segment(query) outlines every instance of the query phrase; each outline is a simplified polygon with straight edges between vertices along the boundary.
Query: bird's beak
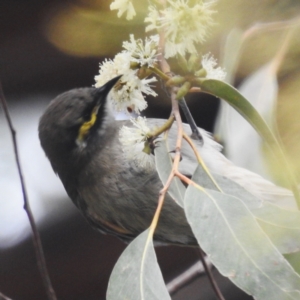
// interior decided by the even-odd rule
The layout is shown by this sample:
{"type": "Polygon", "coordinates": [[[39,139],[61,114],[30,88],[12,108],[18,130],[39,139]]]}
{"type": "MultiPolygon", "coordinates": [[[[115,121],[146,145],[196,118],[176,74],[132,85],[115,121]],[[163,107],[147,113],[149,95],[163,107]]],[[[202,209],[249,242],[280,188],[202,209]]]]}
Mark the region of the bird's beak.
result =
{"type": "Polygon", "coordinates": [[[95,91],[94,100],[95,98],[95,104],[99,102],[101,102],[102,99],[105,99],[110,91],[118,81],[123,75],[120,75],[112,79],[105,84],[99,88],[96,88],[95,91]]]}

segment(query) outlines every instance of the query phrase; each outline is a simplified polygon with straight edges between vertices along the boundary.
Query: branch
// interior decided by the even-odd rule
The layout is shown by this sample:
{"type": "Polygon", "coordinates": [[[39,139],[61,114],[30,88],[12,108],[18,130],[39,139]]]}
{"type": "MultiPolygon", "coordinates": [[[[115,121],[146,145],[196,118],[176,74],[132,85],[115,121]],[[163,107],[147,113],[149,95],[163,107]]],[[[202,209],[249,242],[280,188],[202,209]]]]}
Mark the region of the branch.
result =
{"type": "MultiPolygon", "coordinates": [[[[158,205],[155,215],[150,227],[152,230],[152,234],[153,234],[158,221],[158,218],[161,211],[165,195],[175,175],[180,178],[185,177],[184,178],[188,184],[192,182],[178,171],[179,164],[181,156],[181,150],[182,140],[184,136],[183,127],[181,116],[179,110],[179,104],[176,98],[175,87],[171,87],[170,91],[172,106],[172,111],[171,116],[174,116],[177,124],[177,137],[176,144],[175,155],[173,163],[172,170],[166,183],[161,191],[160,190],[158,205]]],[[[160,68],[163,74],[171,75],[170,67],[164,56],[165,33],[162,29],[159,33],[159,44],[158,59],[160,68]]],[[[210,270],[207,265],[202,252],[201,253],[201,260],[205,270],[208,276],[214,291],[215,291],[216,295],[219,300],[225,300],[221,293],[216,283],[210,270]]],[[[188,273],[184,273],[179,276],[179,281],[177,281],[175,285],[167,286],[169,293],[175,293],[179,289],[187,282],[189,277],[192,274],[189,270],[188,273]],[[180,284],[181,281],[184,284],[180,284]]],[[[196,123],[191,126],[193,130],[193,125],[196,129],[196,135],[201,142],[202,138],[198,130],[196,123]]],[[[185,113],[188,114],[188,109],[185,103],[182,103],[182,108],[185,109],[185,113]]],[[[165,0],[160,0],[163,7],[166,4],[165,0]]],[[[200,91],[197,88],[196,91],[200,91]]],[[[199,271],[196,272],[198,275],[199,271]]]]}
{"type": "Polygon", "coordinates": [[[225,299],[220,290],[214,278],[211,270],[213,266],[209,259],[205,257],[201,249],[200,250],[200,257],[201,263],[199,260],[195,263],[189,268],[178,276],[176,277],[172,280],[166,285],[169,293],[173,295],[179,290],[184,287],[203,274],[206,273],[208,277],[214,291],[217,297],[217,299],[221,300],[225,300],[225,299]]]}
{"type": "Polygon", "coordinates": [[[2,293],[0,291],[0,300],[13,300],[2,293]]]}
{"type": "Polygon", "coordinates": [[[47,295],[49,300],[57,300],[56,295],[51,283],[47,268],[42,246],[40,236],[37,229],[31,209],[29,203],[25,184],[18,151],[18,147],[16,137],[16,131],[13,126],[10,115],[8,109],[6,100],[3,92],[1,82],[0,84],[0,101],[2,105],[7,122],[11,133],[14,151],[17,167],[21,185],[23,198],[24,202],[24,209],[26,212],[32,229],[33,237],[33,242],[37,260],[38,267],[46,290],[47,295]]]}
{"type": "MultiPolygon", "coordinates": [[[[191,282],[200,275],[204,274],[205,270],[202,263],[198,261],[189,268],[178,276],[176,277],[172,280],[166,285],[169,293],[173,295],[179,290],[190,283],[191,282]]],[[[211,263],[208,261],[207,262],[211,267],[211,263]]]]}
{"type": "Polygon", "coordinates": [[[203,266],[210,282],[213,289],[216,295],[219,300],[225,300],[225,299],[220,290],[213,276],[211,269],[211,262],[209,267],[207,262],[205,259],[204,253],[203,252],[201,248],[200,249],[200,258],[203,266]]]}

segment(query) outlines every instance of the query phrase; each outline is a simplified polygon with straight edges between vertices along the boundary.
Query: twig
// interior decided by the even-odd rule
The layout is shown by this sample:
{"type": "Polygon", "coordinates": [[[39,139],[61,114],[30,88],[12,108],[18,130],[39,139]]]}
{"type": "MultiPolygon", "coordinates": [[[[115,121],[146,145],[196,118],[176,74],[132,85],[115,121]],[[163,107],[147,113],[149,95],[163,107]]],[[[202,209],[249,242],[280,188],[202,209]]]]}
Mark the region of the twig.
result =
{"type": "Polygon", "coordinates": [[[199,247],[200,259],[207,275],[213,289],[216,295],[219,300],[225,300],[225,299],[220,290],[213,276],[211,269],[208,265],[206,260],[205,259],[203,251],[199,247]]]}
{"type": "MultiPolygon", "coordinates": [[[[183,130],[182,123],[180,127],[180,117],[178,103],[175,98],[176,98],[176,94],[172,91],[171,90],[172,109],[172,113],[174,116],[177,122],[177,127],[178,133],[177,137],[175,154],[172,169],[168,178],[166,182],[161,190],[159,194],[158,205],[154,216],[150,226],[150,234],[153,236],[155,230],[157,225],[162,206],[164,202],[165,196],[167,192],[176,173],[177,171],[178,173],[178,168],[181,156],[180,151],[182,142],[183,130]]],[[[170,121],[172,118],[171,116],[170,121]]]]}
{"type": "Polygon", "coordinates": [[[0,291],[0,300],[13,300],[2,293],[0,291]]]}
{"type": "Polygon", "coordinates": [[[168,283],[167,286],[168,292],[172,295],[173,295],[179,290],[190,283],[200,275],[205,274],[205,272],[209,279],[209,280],[214,291],[216,295],[219,300],[225,300],[225,299],[220,290],[213,276],[211,271],[212,267],[212,265],[208,258],[204,256],[204,255],[201,249],[200,250],[200,258],[201,262],[198,261],[185,271],[168,283]]]}
{"type": "Polygon", "coordinates": [[[25,184],[23,175],[19,156],[17,143],[16,136],[16,131],[13,126],[10,115],[8,109],[7,104],[2,88],[1,81],[0,84],[0,99],[11,134],[12,138],[15,157],[16,162],[19,176],[21,184],[22,192],[24,203],[24,209],[26,212],[32,229],[33,237],[33,242],[37,260],[38,267],[42,278],[47,295],[49,300],[57,300],[55,292],[52,286],[47,268],[42,246],[40,236],[37,229],[31,209],[29,203],[25,184]]]}
{"type": "MultiPolygon", "coordinates": [[[[159,196],[158,207],[153,220],[150,227],[153,230],[152,233],[154,232],[162,206],[163,201],[167,190],[169,187],[174,176],[180,177],[186,179],[185,182],[189,181],[191,183],[196,184],[180,173],[178,169],[181,155],[181,150],[182,140],[184,136],[183,127],[181,116],[179,110],[179,104],[176,98],[175,88],[172,86],[171,90],[172,114],[176,120],[177,126],[177,137],[176,144],[175,155],[173,163],[172,170],[166,183],[163,188],[160,192],[159,196]]],[[[165,33],[162,30],[160,33],[158,57],[159,63],[161,69],[164,74],[170,74],[170,67],[164,56],[165,33]]],[[[204,257],[201,256],[201,260],[204,268],[205,269],[213,288],[219,300],[225,300],[221,293],[215,281],[209,268],[205,261],[204,257]]],[[[191,121],[190,125],[193,131],[193,127],[194,126],[197,132],[192,131],[196,134],[200,141],[202,140],[202,137],[195,123],[195,121],[191,126],[191,121]]],[[[186,117],[191,117],[192,121],[194,121],[188,109],[184,99],[183,98],[182,108],[185,109],[184,113],[190,114],[186,117]]],[[[183,286],[178,284],[168,289],[169,293],[174,293],[183,286]]],[[[186,277],[182,274],[181,278],[183,282],[189,277],[188,273],[186,277]]],[[[161,4],[164,6],[166,4],[165,0],[161,0],[161,4]]]]}
{"type": "MultiPolygon", "coordinates": [[[[191,282],[197,277],[200,275],[205,274],[205,270],[202,263],[198,261],[189,268],[178,276],[176,277],[172,280],[166,285],[169,293],[173,295],[179,290],[191,282]]],[[[208,261],[207,260],[207,264],[211,265],[212,264],[208,261]]]]}

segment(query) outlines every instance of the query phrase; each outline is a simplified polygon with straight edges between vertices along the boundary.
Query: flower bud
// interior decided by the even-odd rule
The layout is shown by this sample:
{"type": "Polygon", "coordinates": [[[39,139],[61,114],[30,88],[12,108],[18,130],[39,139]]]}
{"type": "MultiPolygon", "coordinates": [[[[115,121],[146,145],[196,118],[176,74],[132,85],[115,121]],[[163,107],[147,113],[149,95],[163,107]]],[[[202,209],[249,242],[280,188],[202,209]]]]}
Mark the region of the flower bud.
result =
{"type": "Polygon", "coordinates": [[[187,67],[190,72],[195,71],[199,66],[201,58],[196,54],[191,54],[187,63],[187,67]]]}
{"type": "Polygon", "coordinates": [[[179,85],[183,83],[184,83],[185,79],[184,77],[179,76],[175,76],[173,77],[166,82],[166,86],[174,86],[179,85]]]}
{"type": "Polygon", "coordinates": [[[181,69],[185,74],[188,73],[187,61],[186,60],[182,55],[178,54],[177,55],[177,60],[178,64],[181,69]]]}
{"type": "Polygon", "coordinates": [[[187,81],[186,81],[179,89],[177,93],[176,98],[178,100],[184,97],[189,91],[191,87],[191,83],[187,81]]]}
{"type": "Polygon", "coordinates": [[[201,70],[196,71],[194,75],[197,77],[206,78],[207,72],[204,68],[199,69],[201,70]]]}

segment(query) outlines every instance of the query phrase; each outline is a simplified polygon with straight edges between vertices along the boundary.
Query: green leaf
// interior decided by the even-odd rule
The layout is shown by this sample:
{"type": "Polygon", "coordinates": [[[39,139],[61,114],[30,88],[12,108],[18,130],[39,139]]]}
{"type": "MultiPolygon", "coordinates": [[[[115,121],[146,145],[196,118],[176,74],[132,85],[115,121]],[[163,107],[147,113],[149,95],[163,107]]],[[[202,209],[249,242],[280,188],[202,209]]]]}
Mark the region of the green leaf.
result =
{"type": "Polygon", "coordinates": [[[134,300],[138,299],[143,300],[171,300],[164,283],[162,275],[158,265],[153,245],[152,239],[149,235],[149,228],[133,240],[127,247],[118,260],[111,274],[108,286],[107,295],[107,300],[134,300]]]}
{"type": "MultiPolygon", "coordinates": [[[[226,177],[215,174],[212,175],[215,181],[224,193],[238,198],[250,209],[254,208],[258,208],[262,206],[262,201],[254,196],[243,188],[243,187],[231,180],[226,177]]],[[[202,187],[206,189],[212,190],[219,191],[214,183],[204,170],[201,165],[198,165],[193,175],[192,180],[198,184],[202,187]]]]}
{"type": "MultiPolygon", "coordinates": [[[[255,130],[236,110],[231,107],[224,101],[222,100],[219,111],[219,120],[215,127],[215,132],[220,140],[226,145],[225,150],[226,157],[239,166],[263,175],[267,175],[264,159],[265,151],[264,142],[255,130]],[[249,141],[251,141],[251,147],[249,147],[249,141]]],[[[278,87],[276,72],[274,66],[273,60],[256,71],[245,79],[239,88],[240,93],[253,105],[271,128],[274,122],[274,108],[276,107],[278,87]]],[[[273,161],[277,162],[277,158],[273,161]]]]}
{"type": "Polygon", "coordinates": [[[270,241],[246,206],[237,198],[211,190],[210,191],[200,190],[190,185],[188,188],[184,199],[186,216],[199,243],[202,248],[207,254],[212,262],[224,276],[226,276],[238,286],[248,293],[252,295],[257,299],[269,300],[300,299],[300,277],[293,269],[270,241]]]}
{"type": "MultiPolygon", "coordinates": [[[[163,184],[165,184],[168,179],[172,169],[172,159],[169,153],[171,151],[168,147],[167,143],[165,139],[160,140],[162,141],[157,142],[154,152],[155,154],[156,168],[159,176],[163,184]]],[[[172,182],[168,190],[168,194],[181,206],[183,206],[183,202],[184,196],[186,189],[185,187],[180,180],[176,177],[172,180],[172,182]]]]}
{"type": "MultiPolygon", "coordinates": [[[[213,174],[215,180],[224,193],[237,198],[244,203],[258,221],[260,226],[268,236],[281,253],[288,253],[295,252],[300,250],[300,211],[296,210],[288,210],[273,204],[267,202],[263,202],[247,191],[238,184],[227,178],[219,175],[213,174]]],[[[193,176],[193,180],[201,186],[207,189],[214,190],[218,190],[213,182],[200,165],[199,164],[193,176]]]]}
{"type": "Polygon", "coordinates": [[[299,274],[300,274],[300,251],[298,252],[284,255],[285,257],[293,267],[295,271],[299,274]]]}
{"type": "Polygon", "coordinates": [[[279,145],[276,139],[266,123],[265,122],[260,115],[249,101],[241,95],[239,91],[230,85],[222,81],[212,79],[208,79],[202,81],[201,87],[202,91],[212,94],[223,99],[239,112],[256,130],[266,141],[270,146],[279,145]]]}
{"type": "Polygon", "coordinates": [[[300,251],[300,211],[284,209],[272,204],[268,203],[263,203],[262,207],[250,210],[257,219],[261,227],[271,240],[273,244],[277,247],[280,252],[285,254],[300,251]]]}
{"type": "Polygon", "coordinates": [[[298,187],[291,170],[290,169],[284,154],[277,140],[268,126],[250,102],[244,97],[240,94],[238,90],[226,83],[222,81],[211,79],[203,80],[200,86],[202,91],[206,92],[221,98],[231,105],[234,108],[248,121],[261,136],[266,142],[270,147],[274,154],[280,162],[282,166],[284,172],[285,172],[297,201],[298,206],[300,209],[300,195],[298,187]]]}

